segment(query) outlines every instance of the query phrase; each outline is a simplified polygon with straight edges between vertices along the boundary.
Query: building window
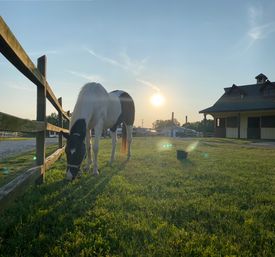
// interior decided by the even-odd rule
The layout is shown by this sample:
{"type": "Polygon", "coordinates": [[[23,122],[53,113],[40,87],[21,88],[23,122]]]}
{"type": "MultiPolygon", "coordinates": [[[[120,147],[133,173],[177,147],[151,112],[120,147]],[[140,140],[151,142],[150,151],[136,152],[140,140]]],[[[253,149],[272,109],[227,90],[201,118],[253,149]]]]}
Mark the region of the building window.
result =
{"type": "Polygon", "coordinates": [[[273,87],[267,86],[269,87],[266,87],[263,91],[263,95],[266,96],[275,96],[275,88],[273,87]]]}
{"type": "Polygon", "coordinates": [[[248,123],[248,128],[253,128],[251,129],[260,128],[260,117],[248,117],[248,121],[247,125],[248,123]]]}
{"type": "Polygon", "coordinates": [[[275,116],[265,116],[261,117],[261,127],[270,128],[275,128],[275,116]]]}
{"type": "Polygon", "coordinates": [[[227,117],[226,120],[226,127],[230,128],[234,128],[238,127],[238,120],[237,116],[233,116],[231,117],[227,117]]]}
{"type": "Polygon", "coordinates": [[[216,127],[219,128],[225,128],[225,118],[216,118],[216,127]]]}

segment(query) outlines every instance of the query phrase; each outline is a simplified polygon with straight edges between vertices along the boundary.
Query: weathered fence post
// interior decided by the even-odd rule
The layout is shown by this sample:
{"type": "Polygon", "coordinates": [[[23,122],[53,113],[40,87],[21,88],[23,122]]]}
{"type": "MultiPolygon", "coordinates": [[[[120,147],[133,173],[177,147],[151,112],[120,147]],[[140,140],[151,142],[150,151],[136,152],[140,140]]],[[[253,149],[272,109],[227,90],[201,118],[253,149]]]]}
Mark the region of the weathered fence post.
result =
{"type": "MultiPolygon", "coordinates": [[[[38,178],[37,183],[41,183],[44,181],[45,177],[45,146],[46,128],[45,130],[37,133],[36,136],[36,161],[37,165],[42,165],[41,174],[40,178],[38,178]]],[[[37,86],[37,121],[42,121],[46,123],[46,85],[42,85],[44,86],[37,86]]],[[[37,63],[37,67],[40,73],[46,78],[46,57],[45,55],[38,58],[37,63]]]]}
{"type": "MultiPolygon", "coordinates": [[[[63,116],[61,110],[59,110],[58,113],[58,126],[63,128],[63,116]]],[[[62,148],[63,144],[62,139],[62,133],[59,133],[59,148],[62,148]]],[[[62,97],[58,98],[58,101],[61,107],[62,107],[62,97]]]]}

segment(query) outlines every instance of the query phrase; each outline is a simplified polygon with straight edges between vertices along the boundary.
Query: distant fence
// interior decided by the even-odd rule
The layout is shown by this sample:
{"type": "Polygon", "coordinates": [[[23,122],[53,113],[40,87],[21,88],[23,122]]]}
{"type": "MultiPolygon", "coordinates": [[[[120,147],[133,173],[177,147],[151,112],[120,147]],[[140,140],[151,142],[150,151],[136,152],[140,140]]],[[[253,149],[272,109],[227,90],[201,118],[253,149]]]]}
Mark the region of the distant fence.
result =
{"type": "Polygon", "coordinates": [[[0,201],[5,198],[28,180],[35,177],[35,180],[41,182],[44,180],[45,173],[48,167],[57,160],[64,151],[61,132],[59,135],[59,149],[53,154],[50,157],[46,158],[45,153],[45,143],[46,131],[64,132],[68,132],[68,130],[63,128],[63,117],[69,121],[69,115],[62,108],[62,98],[57,99],[46,80],[46,55],[37,59],[37,68],[31,60],[4,21],[0,15],[0,51],[20,72],[37,86],[37,105],[36,120],[33,121],[19,118],[5,113],[0,112],[0,131],[27,132],[31,132],[36,133],[36,166],[22,174],[18,177],[0,189],[0,201]],[[53,105],[58,112],[59,120],[59,127],[46,122],[46,98],[53,105]]]}

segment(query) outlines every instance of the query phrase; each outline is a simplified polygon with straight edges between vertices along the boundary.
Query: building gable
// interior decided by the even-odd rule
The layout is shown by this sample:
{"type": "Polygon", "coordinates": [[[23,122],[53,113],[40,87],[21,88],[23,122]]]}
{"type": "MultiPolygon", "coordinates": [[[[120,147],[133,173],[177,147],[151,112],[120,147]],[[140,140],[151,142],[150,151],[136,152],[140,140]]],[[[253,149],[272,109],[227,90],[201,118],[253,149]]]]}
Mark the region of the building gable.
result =
{"type": "Polygon", "coordinates": [[[275,109],[275,82],[270,82],[265,75],[260,74],[255,78],[265,80],[263,83],[258,83],[258,79],[256,84],[238,86],[234,84],[230,87],[224,89],[225,92],[212,107],[202,110],[198,113],[207,113],[212,114],[210,113],[224,112],[245,111],[262,110],[266,110],[275,109]]]}
{"type": "Polygon", "coordinates": [[[225,89],[227,88],[224,89],[226,94],[231,95],[235,94],[233,93],[240,95],[244,95],[242,96],[246,95],[245,91],[241,89],[242,88],[236,85],[234,83],[231,88],[227,89],[229,88],[225,89]]]}

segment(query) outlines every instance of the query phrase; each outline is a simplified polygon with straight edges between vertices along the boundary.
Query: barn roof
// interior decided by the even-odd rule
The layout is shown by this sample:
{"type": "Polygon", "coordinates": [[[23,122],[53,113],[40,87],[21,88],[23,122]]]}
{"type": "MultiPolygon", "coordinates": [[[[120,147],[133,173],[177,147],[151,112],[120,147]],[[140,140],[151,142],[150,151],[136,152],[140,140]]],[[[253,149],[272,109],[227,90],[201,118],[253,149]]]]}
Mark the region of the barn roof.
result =
{"type": "Polygon", "coordinates": [[[213,106],[210,107],[203,110],[199,111],[199,113],[207,113],[228,112],[247,111],[266,110],[275,109],[275,82],[271,82],[267,79],[264,83],[239,86],[233,84],[232,87],[224,88],[224,93],[213,106]]]}

